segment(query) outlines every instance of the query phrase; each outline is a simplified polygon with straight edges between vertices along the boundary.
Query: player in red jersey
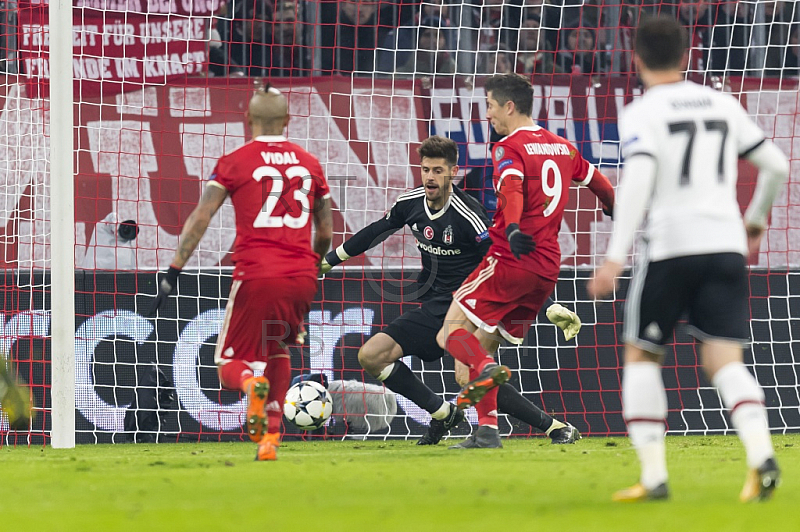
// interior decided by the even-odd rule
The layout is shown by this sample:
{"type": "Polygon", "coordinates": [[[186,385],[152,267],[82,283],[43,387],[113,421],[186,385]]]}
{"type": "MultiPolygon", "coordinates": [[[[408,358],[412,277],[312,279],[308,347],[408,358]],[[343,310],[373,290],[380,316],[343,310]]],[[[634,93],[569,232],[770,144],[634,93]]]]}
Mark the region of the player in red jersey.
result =
{"type": "Polygon", "coordinates": [[[493,76],[485,85],[487,96],[487,117],[496,131],[505,136],[493,149],[494,183],[498,198],[498,208],[489,234],[493,243],[484,259],[456,292],[437,341],[455,358],[470,367],[470,382],[465,385],[456,402],[461,409],[475,405],[479,415],[479,428],[469,439],[454,447],[461,448],[501,446],[497,424],[497,386],[510,379],[510,369],[495,363],[492,357],[502,341],[521,344],[527,331],[555,286],[560,268],[561,258],[558,236],[571,182],[587,186],[601,201],[605,213],[611,215],[615,193],[608,179],[583,158],[567,140],[536,125],[532,117],[533,90],[529,81],[515,74],[493,76]]]}
{"type": "Polygon", "coordinates": [[[215,358],[222,387],[243,391],[248,397],[246,426],[251,439],[259,444],[256,460],[274,460],[280,441],[280,430],[284,399],[291,378],[290,357],[285,344],[295,341],[316,292],[320,259],[328,251],[332,237],[332,220],[328,187],[319,160],[281,135],[289,120],[287,101],[277,89],[267,88],[256,92],[250,101],[247,114],[252,140],[219,160],[197,206],[184,225],[174,259],[159,288],[153,311],[163,304],[176,285],[178,276],[200,241],[211,219],[229,195],[236,215],[236,238],[232,257],[235,267],[223,325],[218,337],[215,358]],[[316,231],[312,248],[311,239],[312,218],[316,231]],[[264,376],[254,376],[254,370],[264,369],[264,376]]]}

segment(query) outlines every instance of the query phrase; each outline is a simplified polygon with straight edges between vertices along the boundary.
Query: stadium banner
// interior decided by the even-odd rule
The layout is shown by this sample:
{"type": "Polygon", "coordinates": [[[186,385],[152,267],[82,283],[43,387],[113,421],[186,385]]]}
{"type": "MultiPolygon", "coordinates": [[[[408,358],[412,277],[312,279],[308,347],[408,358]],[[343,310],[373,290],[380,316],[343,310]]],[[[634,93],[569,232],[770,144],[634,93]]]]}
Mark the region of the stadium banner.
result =
{"type": "MultiPolygon", "coordinates": [[[[190,78],[181,82],[84,100],[76,106],[79,171],[76,182],[76,266],[90,269],[104,263],[101,255],[118,252],[114,242],[104,244],[101,230],[108,217],[139,222],[140,236],[124,251],[133,258],[118,262],[118,269],[149,270],[168,267],[181,227],[200,196],[203,184],[219,156],[244,143],[248,135],[244,114],[255,80],[190,78]]],[[[416,147],[429,132],[451,136],[459,143],[464,171],[485,171],[488,141],[483,88],[462,84],[426,89],[414,82],[348,78],[299,78],[271,80],[276,87],[288,89],[291,117],[287,136],[319,157],[330,181],[334,206],[334,246],[386,212],[398,195],[420,183],[416,147]]],[[[0,182],[16,193],[1,212],[0,233],[6,266],[45,268],[48,246],[32,236],[48,228],[47,200],[30,192],[48,184],[49,175],[46,161],[49,139],[48,102],[28,97],[24,78],[7,77],[13,83],[0,87],[0,156],[9,163],[0,168],[0,182]]],[[[590,84],[586,77],[554,77],[552,86],[536,82],[537,123],[567,137],[615,183],[619,161],[616,119],[620,108],[638,92],[628,78],[605,78],[590,84]]],[[[583,188],[570,194],[560,237],[564,267],[589,268],[606,247],[612,222],[601,215],[594,196],[583,188]]],[[[769,137],[790,154],[795,137],[794,115],[778,110],[778,101],[796,100],[796,88],[784,88],[767,80],[749,79],[738,81],[735,89],[769,137]]],[[[791,221],[800,215],[786,190],[778,196],[757,267],[800,267],[800,230],[791,221]]],[[[197,267],[228,266],[235,219],[227,202],[212,224],[190,265],[197,267]]],[[[347,263],[387,268],[419,268],[413,237],[401,232],[366,254],[347,263]]],[[[742,162],[739,190],[740,205],[749,202],[757,175],[748,164],[742,162]]],[[[787,191],[796,187],[793,176],[787,191]]]]}
{"type": "MultiPolygon", "coordinates": [[[[169,11],[155,9],[148,13],[86,9],[73,11],[73,44],[74,50],[73,67],[76,94],[80,94],[82,101],[102,94],[113,95],[124,91],[141,90],[143,86],[160,85],[204,72],[207,59],[207,18],[200,16],[172,16],[169,11]]],[[[27,78],[28,95],[47,95],[50,75],[49,64],[49,32],[48,15],[46,7],[20,8],[18,16],[18,52],[21,70],[27,78]]],[[[96,2],[101,4],[114,2],[96,2]]]]}
{"type": "MultiPolygon", "coordinates": [[[[539,125],[569,140],[573,143],[588,161],[597,166],[616,166],[620,163],[617,118],[622,107],[640,95],[642,91],[637,78],[625,76],[600,78],[585,76],[556,75],[539,78],[534,76],[532,80],[534,95],[532,115],[539,125]]],[[[482,166],[487,159],[489,142],[486,115],[486,100],[482,77],[472,80],[458,78],[455,84],[438,80],[432,85],[421,89],[432,130],[437,134],[451,137],[466,148],[460,154],[460,166],[482,166]]]]}
{"type": "MultiPolygon", "coordinates": [[[[235,440],[246,438],[241,429],[245,405],[239,393],[220,390],[213,359],[215,341],[221,328],[231,275],[217,270],[185,274],[180,278],[177,294],[155,318],[146,316],[156,285],[156,274],[80,272],[76,275],[76,396],[77,442],[127,442],[137,435],[125,429],[125,417],[133,409],[144,415],[148,409],[141,399],[148,386],[141,384],[143,376],[156,367],[167,377],[160,390],[175,397],[169,406],[161,406],[157,428],[138,427],[141,432],[156,432],[160,441],[235,440]]],[[[598,325],[585,325],[576,342],[564,343],[554,327],[541,315],[522,347],[503,350],[500,360],[514,371],[513,384],[549,413],[572,422],[586,435],[619,435],[625,432],[619,396],[621,364],[616,352],[622,325],[614,325],[621,303],[598,305],[598,325]]],[[[358,362],[357,351],[369,337],[415,304],[403,300],[403,290],[412,277],[396,270],[367,274],[350,272],[326,276],[307,319],[308,341],[304,347],[291,347],[293,375],[324,372],[329,379],[380,384],[363,373],[358,362]]],[[[6,292],[2,350],[11,354],[21,375],[29,376],[37,405],[49,404],[50,314],[41,310],[48,294],[42,291],[43,273],[29,275],[6,272],[6,292]]],[[[672,408],[667,419],[672,433],[717,433],[729,430],[719,398],[701,374],[691,338],[679,329],[674,357],[668,356],[663,372],[672,408]]],[[[776,364],[769,350],[756,347],[787,336],[781,321],[765,322],[764,328],[755,328],[751,363],[765,390],[771,428],[778,430],[800,426],[800,413],[784,395],[794,387],[798,363],[776,364]]],[[[397,415],[376,430],[358,421],[363,412],[351,412],[346,425],[343,416],[335,413],[327,430],[329,436],[415,438],[422,435],[430,416],[403,397],[397,396],[397,415]]],[[[424,363],[410,356],[403,360],[432,389],[452,401],[459,389],[454,380],[452,358],[446,356],[440,362],[424,363]]],[[[775,293],[785,282],[785,272],[751,275],[753,320],[768,320],[770,313],[768,294],[775,293]]],[[[589,305],[583,277],[560,279],[555,298],[573,296],[589,305]]],[[[500,416],[503,434],[530,435],[530,427],[500,416]]],[[[49,428],[49,410],[34,421],[34,428],[49,428]]],[[[24,434],[9,432],[6,420],[0,421],[0,434],[12,439],[24,434]]],[[[375,391],[357,393],[359,404],[375,391]]],[[[287,423],[287,433],[294,436],[302,433],[287,423]]],[[[466,423],[454,435],[468,434],[466,423]]]]}
{"type": "MultiPolygon", "coordinates": [[[[220,8],[220,0],[73,0],[73,8],[80,10],[102,12],[157,15],[210,16],[220,8]]],[[[46,9],[50,0],[18,0],[17,5],[20,9],[31,8],[39,8],[46,9]]]]}

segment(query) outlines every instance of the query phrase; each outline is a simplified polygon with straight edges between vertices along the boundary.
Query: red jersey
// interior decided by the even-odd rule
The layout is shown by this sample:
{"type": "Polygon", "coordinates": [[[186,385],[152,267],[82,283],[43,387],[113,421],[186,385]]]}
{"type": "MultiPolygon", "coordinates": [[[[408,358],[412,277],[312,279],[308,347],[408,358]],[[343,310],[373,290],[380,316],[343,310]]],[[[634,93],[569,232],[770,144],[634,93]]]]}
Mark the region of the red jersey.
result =
{"type": "Polygon", "coordinates": [[[565,139],[538,126],[520,128],[498,142],[493,149],[494,185],[498,195],[498,207],[490,233],[493,244],[488,253],[494,253],[512,264],[533,272],[546,279],[557,280],[560,269],[561,257],[558,236],[571,182],[575,181],[587,186],[595,173],[594,167],[582,157],[575,147],[565,139]],[[519,225],[521,231],[533,237],[536,247],[532,253],[522,256],[519,261],[512,255],[505,233],[508,222],[503,208],[506,204],[499,191],[504,180],[518,180],[522,189],[522,212],[519,225]]]}
{"type": "Polygon", "coordinates": [[[317,277],[317,265],[320,258],[312,249],[311,239],[314,203],[317,199],[329,197],[330,191],[318,159],[282,136],[260,136],[220,158],[210,178],[210,183],[224,187],[231,197],[236,219],[236,236],[232,259],[235,265],[234,279],[251,279],[308,276],[317,277]]]}

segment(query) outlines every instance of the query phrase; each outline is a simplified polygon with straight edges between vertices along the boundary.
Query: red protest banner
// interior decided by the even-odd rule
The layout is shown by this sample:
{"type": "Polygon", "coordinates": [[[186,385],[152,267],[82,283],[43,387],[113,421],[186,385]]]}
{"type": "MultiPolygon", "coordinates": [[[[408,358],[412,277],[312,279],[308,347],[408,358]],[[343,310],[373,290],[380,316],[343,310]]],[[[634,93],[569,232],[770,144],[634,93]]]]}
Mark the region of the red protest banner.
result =
{"type": "MultiPolygon", "coordinates": [[[[124,14],[119,12],[75,11],[73,23],[73,68],[76,94],[88,95],[113,94],[128,90],[141,89],[143,85],[162,84],[186,76],[203,72],[207,58],[206,18],[177,16],[161,14],[124,14]]],[[[46,7],[20,9],[18,39],[21,70],[29,81],[28,92],[32,95],[46,95],[50,79],[49,58],[49,27],[46,7]]]]}
{"type": "MultiPolygon", "coordinates": [[[[220,7],[220,0],[73,0],[73,7],[78,9],[91,10],[102,12],[112,12],[125,13],[129,15],[136,14],[149,14],[205,16],[210,16],[220,7]]],[[[20,0],[18,4],[19,9],[47,7],[49,0],[20,0]]]]}

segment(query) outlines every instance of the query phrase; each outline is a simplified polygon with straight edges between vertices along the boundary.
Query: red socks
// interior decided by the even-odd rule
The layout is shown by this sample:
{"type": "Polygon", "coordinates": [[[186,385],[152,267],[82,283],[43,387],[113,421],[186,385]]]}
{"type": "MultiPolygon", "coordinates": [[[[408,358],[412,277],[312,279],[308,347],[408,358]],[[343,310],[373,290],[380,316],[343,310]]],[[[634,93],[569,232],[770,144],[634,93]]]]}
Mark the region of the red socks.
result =
{"type": "MultiPolygon", "coordinates": [[[[494,360],[481,345],[478,339],[472,334],[463,328],[459,328],[448,336],[446,343],[446,349],[454,358],[480,373],[488,363],[493,363],[494,360]]],[[[476,378],[477,374],[474,376],[470,375],[470,379],[476,378]]]]}
{"type": "MultiPolygon", "coordinates": [[[[456,359],[469,367],[469,380],[475,380],[487,364],[496,362],[481,345],[478,339],[465,329],[460,328],[449,335],[446,341],[446,350],[456,359]]],[[[480,426],[498,427],[497,404],[498,388],[494,388],[488,392],[480,402],[475,406],[478,416],[480,426]]]]}
{"type": "Polygon", "coordinates": [[[286,353],[269,356],[265,375],[269,381],[270,387],[267,404],[268,432],[273,433],[280,432],[283,413],[283,406],[286,394],[288,390],[291,379],[291,372],[290,355],[286,353]]]}
{"type": "MultiPolygon", "coordinates": [[[[269,425],[268,433],[279,433],[281,428],[284,401],[291,379],[291,372],[290,355],[286,353],[269,356],[265,376],[270,384],[270,388],[267,401],[267,416],[269,425]]],[[[253,371],[243,361],[234,359],[223,365],[218,367],[218,373],[221,384],[224,388],[243,391],[243,383],[254,376],[253,371]]]]}
{"type": "Polygon", "coordinates": [[[218,367],[218,374],[220,382],[224,388],[235,390],[242,391],[242,385],[245,380],[254,376],[253,372],[248,365],[242,361],[234,359],[225,364],[218,367]]]}
{"type": "MultiPolygon", "coordinates": [[[[498,411],[497,400],[499,388],[495,387],[486,393],[484,397],[475,407],[478,417],[479,426],[489,426],[493,428],[498,428],[498,411]]],[[[471,381],[477,378],[480,372],[475,369],[470,369],[469,377],[471,381]]]]}

